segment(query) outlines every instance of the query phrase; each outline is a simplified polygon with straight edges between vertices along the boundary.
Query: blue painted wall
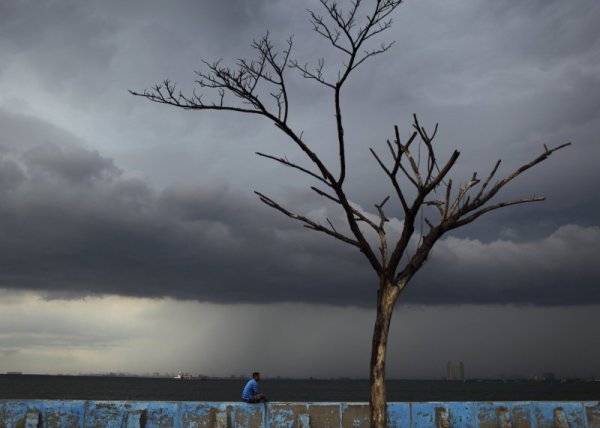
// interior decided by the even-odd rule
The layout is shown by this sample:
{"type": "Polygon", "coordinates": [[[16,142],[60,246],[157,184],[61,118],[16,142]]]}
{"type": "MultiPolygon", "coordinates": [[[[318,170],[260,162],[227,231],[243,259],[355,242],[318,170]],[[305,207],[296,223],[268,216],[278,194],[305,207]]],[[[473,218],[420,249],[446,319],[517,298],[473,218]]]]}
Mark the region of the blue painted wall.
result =
{"type": "MultiPolygon", "coordinates": [[[[222,428],[233,427],[255,428],[368,427],[368,405],[364,403],[292,403],[274,402],[266,404],[249,404],[237,402],[160,402],[104,401],[28,400],[0,400],[0,428],[67,427],[146,428],[163,427],[167,428],[208,427],[222,428]]],[[[600,428],[600,402],[425,402],[421,403],[388,403],[389,427],[415,428],[430,427],[517,428],[521,427],[534,428],[556,427],[561,428],[600,428]]]]}

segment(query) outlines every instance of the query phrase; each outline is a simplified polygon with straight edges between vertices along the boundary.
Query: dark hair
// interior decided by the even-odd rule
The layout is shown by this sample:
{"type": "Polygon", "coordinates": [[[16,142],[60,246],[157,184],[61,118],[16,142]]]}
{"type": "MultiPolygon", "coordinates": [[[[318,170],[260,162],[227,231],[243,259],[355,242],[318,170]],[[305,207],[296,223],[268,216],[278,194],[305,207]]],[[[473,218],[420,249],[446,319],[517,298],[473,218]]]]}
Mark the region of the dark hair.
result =
{"type": "Polygon", "coordinates": [[[253,372],[252,375],[252,377],[254,377],[261,374],[259,373],[261,372],[253,372]]]}

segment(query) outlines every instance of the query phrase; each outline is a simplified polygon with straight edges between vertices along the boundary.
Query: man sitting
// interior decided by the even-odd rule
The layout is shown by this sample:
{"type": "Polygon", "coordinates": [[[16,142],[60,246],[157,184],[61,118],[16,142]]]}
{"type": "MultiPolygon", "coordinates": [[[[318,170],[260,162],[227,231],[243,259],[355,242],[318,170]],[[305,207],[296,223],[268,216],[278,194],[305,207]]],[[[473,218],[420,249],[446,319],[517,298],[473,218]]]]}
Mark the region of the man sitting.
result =
{"type": "Polygon", "coordinates": [[[247,382],[243,390],[242,396],[242,400],[249,403],[258,403],[267,401],[264,395],[259,393],[258,385],[258,381],[260,381],[260,372],[254,372],[251,379],[247,382]]]}

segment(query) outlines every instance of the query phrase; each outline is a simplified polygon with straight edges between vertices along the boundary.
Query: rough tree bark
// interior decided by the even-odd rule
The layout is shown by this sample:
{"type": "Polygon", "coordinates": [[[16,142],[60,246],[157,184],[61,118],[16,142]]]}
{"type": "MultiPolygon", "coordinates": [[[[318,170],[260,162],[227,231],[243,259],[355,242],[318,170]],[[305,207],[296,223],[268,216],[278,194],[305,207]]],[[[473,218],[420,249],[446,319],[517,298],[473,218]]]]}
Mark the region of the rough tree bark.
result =
{"type": "Polygon", "coordinates": [[[398,288],[393,286],[391,282],[384,278],[380,280],[380,285],[377,294],[377,300],[376,319],[373,334],[370,367],[370,415],[371,425],[378,427],[387,425],[385,373],[386,364],[387,344],[393,311],[398,295],[398,288]]]}
{"type": "Polygon", "coordinates": [[[291,38],[280,52],[272,45],[268,34],[251,44],[258,54],[255,60],[238,59],[236,69],[223,66],[220,62],[204,63],[207,71],[197,71],[197,85],[206,91],[214,90],[217,96],[208,101],[196,92],[186,95],[176,90],[175,84],[166,80],[149,90],[129,92],[155,102],[189,110],[214,110],[256,114],[273,122],[306,157],[308,166],[293,163],[285,157],[261,153],[256,154],[312,177],[317,185],[310,187],[318,196],[338,205],[345,214],[347,230],[338,229],[328,218],[325,225],[302,214],[291,211],[263,193],[255,192],[263,203],[300,222],[306,227],[326,234],[356,248],[363,254],[378,278],[376,316],[373,334],[370,368],[370,414],[372,427],[383,428],[387,426],[385,375],[386,354],[390,325],[395,303],[414,275],[423,265],[435,244],[446,232],[469,224],[488,212],[511,205],[542,201],[543,197],[535,196],[514,200],[491,203],[501,188],[569,143],[550,149],[545,146],[540,155],[500,180],[493,182],[500,165],[498,160],[485,180],[481,181],[475,173],[456,189],[448,175],[459,157],[459,152],[455,150],[443,164],[438,163],[433,144],[438,126],[430,133],[413,117],[412,130],[403,143],[397,126],[393,138],[387,141],[388,156],[384,158],[371,148],[371,154],[389,180],[391,195],[374,206],[376,213],[369,213],[355,207],[344,186],[347,174],[345,133],[341,95],[351,73],[366,60],[389,50],[393,42],[381,44],[378,48],[366,48],[373,37],[378,36],[392,25],[390,15],[400,4],[402,0],[351,0],[346,8],[331,0],[319,0],[324,10],[324,16],[309,10],[313,30],[328,41],[332,47],[347,56],[334,81],[325,77],[325,59],[319,59],[314,69],[291,58],[293,43],[291,38]],[[295,71],[332,92],[339,153],[338,165],[326,165],[292,126],[289,119],[289,97],[285,77],[287,70],[295,71]],[[393,194],[396,205],[391,209],[403,216],[403,229],[399,238],[388,243],[385,207],[393,194]],[[429,229],[415,236],[417,225],[420,231],[425,224],[429,229]],[[415,248],[410,247],[412,238],[419,238],[415,248]],[[425,160],[421,163],[421,147],[425,152],[425,160]],[[435,218],[431,217],[430,207],[434,208],[435,218]],[[377,241],[376,245],[370,244],[369,237],[377,241]]]}

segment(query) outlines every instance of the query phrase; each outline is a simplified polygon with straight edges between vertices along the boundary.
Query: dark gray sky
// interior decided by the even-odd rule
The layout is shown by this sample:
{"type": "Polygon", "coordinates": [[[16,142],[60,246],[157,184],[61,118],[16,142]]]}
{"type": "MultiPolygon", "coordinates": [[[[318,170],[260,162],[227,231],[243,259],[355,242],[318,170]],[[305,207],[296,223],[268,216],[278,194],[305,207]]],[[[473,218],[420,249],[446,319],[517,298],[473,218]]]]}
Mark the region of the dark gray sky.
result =
{"type": "MultiPolygon", "coordinates": [[[[277,0],[90,2],[62,1],[40,4],[28,1],[0,2],[0,278],[3,312],[21,318],[35,307],[39,314],[27,321],[0,323],[0,369],[38,372],[140,370],[140,355],[167,337],[185,337],[186,347],[150,359],[142,370],[187,371],[221,374],[253,371],[237,354],[248,352],[269,372],[280,374],[365,376],[376,281],[365,262],[355,250],[311,231],[260,204],[252,190],[264,191],[310,217],[343,225],[341,213],[311,195],[309,180],[253,154],[260,150],[302,162],[302,156],[268,120],[236,114],[187,112],[154,104],[127,94],[169,78],[189,90],[202,59],[227,61],[252,54],[248,44],[267,30],[278,45],[293,33],[299,62],[328,57],[326,73],[336,74],[339,60],[310,28],[306,7],[318,10],[318,1],[277,0]],[[192,359],[207,342],[217,349],[192,359]],[[291,359],[299,350],[307,355],[302,364],[291,359]],[[204,314],[225,313],[212,323],[204,314]],[[261,328],[239,325],[252,318],[261,328]],[[133,349],[131,337],[145,337],[133,349]],[[82,324],[84,313],[96,314],[82,324]]],[[[500,157],[503,175],[550,147],[572,140],[574,145],[541,164],[501,193],[503,199],[543,193],[548,201],[498,212],[443,239],[404,296],[391,341],[391,373],[397,376],[442,376],[446,359],[464,359],[472,375],[526,374],[538,370],[579,376],[600,373],[599,362],[581,356],[575,345],[600,352],[600,341],[587,326],[600,322],[600,201],[598,161],[600,157],[600,6],[595,0],[490,2],[414,0],[402,4],[394,14],[394,26],[381,40],[397,40],[392,49],[356,70],[343,97],[349,156],[349,192],[351,200],[367,211],[390,192],[367,147],[383,151],[396,123],[407,136],[414,111],[424,124],[440,123],[437,141],[441,157],[458,148],[462,154],[453,176],[457,181],[468,179],[474,170],[484,176],[500,157]],[[480,344],[530,349],[526,356],[483,351],[480,344]],[[426,343],[445,344],[449,354],[423,359],[431,351],[426,343]],[[540,352],[558,340],[557,355],[540,352]]],[[[332,95],[290,71],[292,124],[326,161],[335,161],[332,95]]],[[[401,213],[390,210],[390,231],[401,230],[401,213]]]]}

